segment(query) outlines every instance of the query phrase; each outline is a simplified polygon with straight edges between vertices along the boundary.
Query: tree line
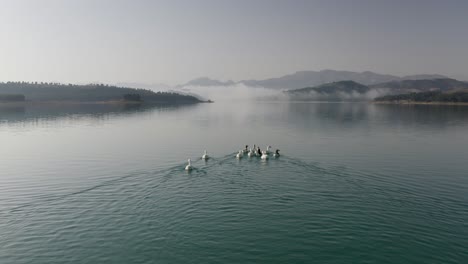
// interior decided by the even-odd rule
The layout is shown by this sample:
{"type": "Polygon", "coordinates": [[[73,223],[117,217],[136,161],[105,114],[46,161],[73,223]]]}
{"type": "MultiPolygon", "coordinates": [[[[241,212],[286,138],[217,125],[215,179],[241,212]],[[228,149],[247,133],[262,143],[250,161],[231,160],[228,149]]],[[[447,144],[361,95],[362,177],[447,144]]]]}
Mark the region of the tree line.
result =
{"type": "Polygon", "coordinates": [[[404,101],[425,102],[451,102],[455,103],[462,102],[468,102],[468,91],[447,92],[435,91],[431,91],[429,92],[424,92],[403,94],[382,96],[382,97],[375,98],[375,101],[404,101]]]}
{"type": "MultiPolygon", "coordinates": [[[[66,84],[47,82],[0,82],[0,95],[12,99],[11,95],[22,96],[29,101],[108,101],[121,100],[153,102],[170,103],[195,103],[201,101],[193,96],[180,94],[172,92],[154,92],[149,90],[124,87],[120,87],[104,84],[88,84],[84,85],[70,84],[66,84]]],[[[20,97],[13,97],[18,99],[20,97]]]]}

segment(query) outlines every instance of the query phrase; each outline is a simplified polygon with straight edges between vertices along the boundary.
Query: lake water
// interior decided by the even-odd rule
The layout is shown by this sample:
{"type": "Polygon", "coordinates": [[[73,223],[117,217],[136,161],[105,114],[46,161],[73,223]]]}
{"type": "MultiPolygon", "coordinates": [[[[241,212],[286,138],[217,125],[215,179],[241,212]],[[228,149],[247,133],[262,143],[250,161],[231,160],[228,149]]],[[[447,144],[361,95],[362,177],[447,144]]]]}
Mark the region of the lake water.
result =
{"type": "Polygon", "coordinates": [[[365,103],[219,102],[177,107],[121,107],[115,106],[57,107],[0,107],[0,263],[468,263],[468,106],[421,106],[375,105],[365,103]],[[247,144],[281,149],[282,157],[264,162],[257,158],[234,159],[235,152],[247,144]],[[190,157],[195,168],[190,174],[183,169],[190,157]],[[207,163],[200,159],[205,148],[212,157],[207,163]]]}

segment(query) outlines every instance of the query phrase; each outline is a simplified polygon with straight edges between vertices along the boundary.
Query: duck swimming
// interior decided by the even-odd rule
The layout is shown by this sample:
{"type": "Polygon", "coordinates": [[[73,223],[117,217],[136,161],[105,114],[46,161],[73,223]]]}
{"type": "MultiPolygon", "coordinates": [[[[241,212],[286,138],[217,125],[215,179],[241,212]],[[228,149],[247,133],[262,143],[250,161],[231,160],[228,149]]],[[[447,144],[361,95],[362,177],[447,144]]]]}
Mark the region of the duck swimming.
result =
{"type": "Polygon", "coordinates": [[[262,156],[262,152],[258,146],[257,148],[257,154],[256,152],[257,156],[262,156]]]}
{"type": "Polygon", "coordinates": [[[185,170],[187,171],[191,171],[193,169],[191,163],[191,159],[188,159],[188,165],[186,165],[185,170]]]}
{"type": "Polygon", "coordinates": [[[276,149],[274,154],[272,155],[276,158],[280,156],[279,151],[281,150],[277,149],[276,149]]]}
{"type": "Polygon", "coordinates": [[[255,153],[251,147],[250,150],[248,153],[248,157],[251,157],[255,156],[255,153]]]}
{"type": "Polygon", "coordinates": [[[239,150],[239,151],[236,156],[237,159],[241,159],[243,157],[243,153],[242,150],[239,150]]]}
{"type": "Polygon", "coordinates": [[[267,160],[269,157],[267,153],[265,152],[267,151],[263,151],[262,155],[261,156],[262,161],[263,160],[267,160]]]}
{"type": "Polygon", "coordinates": [[[246,145],[243,151],[244,154],[247,154],[249,151],[248,145],[246,145]]]}
{"type": "Polygon", "coordinates": [[[207,160],[210,158],[207,154],[207,152],[205,149],[204,154],[202,157],[202,159],[207,160]]]}

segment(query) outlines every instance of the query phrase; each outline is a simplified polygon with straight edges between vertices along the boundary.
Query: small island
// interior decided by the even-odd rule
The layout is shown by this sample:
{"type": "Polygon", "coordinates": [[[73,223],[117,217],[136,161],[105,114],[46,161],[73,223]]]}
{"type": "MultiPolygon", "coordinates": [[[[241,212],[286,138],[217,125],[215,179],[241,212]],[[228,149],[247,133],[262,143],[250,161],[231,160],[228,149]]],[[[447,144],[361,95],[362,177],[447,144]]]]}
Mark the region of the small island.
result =
{"type": "Polygon", "coordinates": [[[155,92],[144,89],[139,89],[101,84],[90,84],[84,85],[36,82],[0,82],[0,103],[17,104],[50,104],[54,103],[65,104],[192,104],[205,102],[192,95],[185,95],[173,92],[155,92]]]}
{"type": "Polygon", "coordinates": [[[368,99],[364,95],[371,90],[368,86],[353,81],[347,80],[349,81],[340,81],[322,84],[317,86],[301,88],[301,89],[288,90],[283,93],[290,99],[301,101],[364,101],[368,99]]]}

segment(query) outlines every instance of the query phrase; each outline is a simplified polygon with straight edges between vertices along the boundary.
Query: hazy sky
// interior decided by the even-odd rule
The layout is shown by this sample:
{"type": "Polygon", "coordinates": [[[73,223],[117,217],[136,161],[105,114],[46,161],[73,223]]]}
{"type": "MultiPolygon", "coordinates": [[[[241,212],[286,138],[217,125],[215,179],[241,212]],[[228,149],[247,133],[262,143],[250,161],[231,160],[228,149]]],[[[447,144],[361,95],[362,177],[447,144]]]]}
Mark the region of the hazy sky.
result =
{"type": "Polygon", "coordinates": [[[179,84],[200,76],[207,76],[224,80],[259,79],[279,76],[301,70],[337,69],[359,71],[369,70],[384,73],[403,75],[421,73],[438,73],[468,79],[468,1],[464,0],[386,0],[296,1],[252,0],[173,1],[60,0],[0,1],[0,80],[51,81],[81,83],[100,81],[109,83],[128,82],[179,84]]]}

